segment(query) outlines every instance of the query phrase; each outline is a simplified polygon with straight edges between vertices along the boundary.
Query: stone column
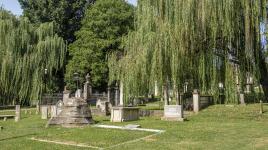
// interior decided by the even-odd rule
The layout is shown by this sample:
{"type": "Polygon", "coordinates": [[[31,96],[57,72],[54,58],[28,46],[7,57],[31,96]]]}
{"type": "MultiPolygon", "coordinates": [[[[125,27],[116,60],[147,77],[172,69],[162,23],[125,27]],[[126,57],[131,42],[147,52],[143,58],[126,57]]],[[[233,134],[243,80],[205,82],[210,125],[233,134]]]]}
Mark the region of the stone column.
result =
{"type": "Polygon", "coordinates": [[[115,106],[118,106],[119,104],[119,93],[118,84],[116,82],[115,89],[115,106]]]}
{"type": "Polygon", "coordinates": [[[119,105],[122,106],[124,105],[124,101],[123,90],[123,83],[124,82],[120,81],[120,101],[119,105]]]}
{"type": "Polygon", "coordinates": [[[20,105],[16,105],[15,119],[15,122],[18,122],[20,119],[20,105]]]}
{"type": "Polygon", "coordinates": [[[158,96],[158,84],[156,80],[155,83],[155,90],[154,88],[155,92],[154,90],[154,96],[158,96]]]}
{"type": "Polygon", "coordinates": [[[84,85],[84,91],[83,96],[85,100],[89,99],[92,93],[92,89],[90,80],[90,76],[91,75],[87,74],[86,79],[86,81],[84,85]]]}
{"type": "Polygon", "coordinates": [[[200,96],[198,90],[195,89],[193,92],[193,109],[195,113],[199,112],[200,106],[200,96]]]}
{"type": "Polygon", "coordinates": [[[42,114],[41,119],[48,119],[48,106],[46,105],[42,105],[41,108],[41,116],[42,114]]]}
{"type": "Polygon", "coordinates": [[[107,93],[107,100],[110,104],[111,102],[111,90],[110,86],[108,86],[107,93]]]}

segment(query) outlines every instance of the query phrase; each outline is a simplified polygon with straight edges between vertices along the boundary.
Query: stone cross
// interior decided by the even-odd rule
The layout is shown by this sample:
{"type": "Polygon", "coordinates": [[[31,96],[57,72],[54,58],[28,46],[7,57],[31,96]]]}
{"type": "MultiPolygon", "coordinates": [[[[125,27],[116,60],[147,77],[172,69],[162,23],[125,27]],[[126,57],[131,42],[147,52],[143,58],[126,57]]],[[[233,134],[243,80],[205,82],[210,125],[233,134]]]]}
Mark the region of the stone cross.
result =
{"type": "Polygon", "coordinates": [[[195,113],[199,112],[200,106],[200,96],[198,90],[195,89],[193,92],[193,109],[195,113]]]}
{"type": "Polygon", "coordinates": [[[18,122],[20,119],[20,105],[16,105],[15,118],[15,122],[18,122]]]}

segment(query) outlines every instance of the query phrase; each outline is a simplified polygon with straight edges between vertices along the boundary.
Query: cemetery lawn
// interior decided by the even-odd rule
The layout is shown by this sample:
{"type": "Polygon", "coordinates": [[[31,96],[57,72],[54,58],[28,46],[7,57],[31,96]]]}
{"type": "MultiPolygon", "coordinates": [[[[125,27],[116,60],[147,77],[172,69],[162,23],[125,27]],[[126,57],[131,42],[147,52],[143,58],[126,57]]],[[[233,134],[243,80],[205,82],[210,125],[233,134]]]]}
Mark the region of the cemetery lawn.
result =
{"type": "MultiPolygon", "coordinates": [[[[69,150],[76,149],[91,149],[86,148],[35,141],[29,138],[33,138],[55,141],[59,141],[67,143],[81,143],[96,147],[117,150],[166,150],[189,149],[212,150],[216,149],[221,150],[249,150],[253,149],[262,150],[268,149],[268,111],[263,114],[259,114],[259,105],[255,105],[239,106],[228,106],[220,105],[212,106],[200,112],[199,114],[188,117],[188,121],[182,122],[169,122],[161,121],[160,118],[154,118],[148,117],[142,118],[138,121],[121,123],[110,123],[108,117],[95,117],[94,120],[101,124],[122,126],[128,124],[138,124],[145,128],[167,130],[163,133],[133,142],[124,143],[130,141],[150,135],[155,133],[146,132],[96,128],[91,126],[83,128],[69,129],[57,127],[45,128],[46,121],[40,119],[39,115],[25,115],[22,110],[22,120],[16,124],[12,118],[5,122],[1,120],[0,125],[5,128],[0,131],[0,150],[25,149],[45,149],[49,150],[53,149],[65,149],[69,150]],[[123,144],[114,147],[110,147],[121,143],[123,144]]],[[[268,110],[268,106],[264,106],[264,110],[268,110]]],[[[0,114],[7,114],[7,112],[0,112],[0,114]]]]}

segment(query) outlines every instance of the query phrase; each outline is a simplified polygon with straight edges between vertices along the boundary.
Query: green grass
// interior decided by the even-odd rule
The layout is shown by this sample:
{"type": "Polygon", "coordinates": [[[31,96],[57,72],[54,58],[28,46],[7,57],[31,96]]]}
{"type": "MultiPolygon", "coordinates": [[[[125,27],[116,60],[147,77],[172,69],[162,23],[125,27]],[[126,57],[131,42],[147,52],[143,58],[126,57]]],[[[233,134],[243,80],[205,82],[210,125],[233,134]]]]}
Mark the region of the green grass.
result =
{"type": "MultiPolygon", "coordinates": [[[[169,122],[161,121],[160,118],[142,118],[138,121],[121,123],[111,123],[107,117],[94,118],[100,124],[109,124],[122,126],[128,124],[139,124],[144,128],[149,128],[167,130],[163,134],[152,137],[133,143],[124,144],[118,147],[111,148],[114,150],[123,150],[127,149],[132,150],[167,150],[187,149],[200,150],[239,150],[263,150],[268,149],[268,111],[261,115],[259,113],[259,105],[238,106],[232,107],[223,106],[216,105],[218,106],[212,106],[202,111],[198,114],[187,118],[189,121],[181,122],[169,122]]],[[[0,121],[0,126],[4,126],[4,130],[0,131],[0,141],[1,149],[53,149],[84,149],[76,147],[45,143],[29,140],[29,138],[33,137],[51,140],[69,141],[83,143],[93,146],[102,147],[107,147],[146,136],[152,133],[144,132],[126,131],[111,129],[103,129],[90,127],[71,129],[57,127],[45,128],[46,121],[40,119],[40,116],[34,115],[26,115],[23,113],[20,123],[14,123],[13,119],[6,122],[0,121]]],[[[264,110],[268,110],[268,106],[264,106],[264,110]]]]}

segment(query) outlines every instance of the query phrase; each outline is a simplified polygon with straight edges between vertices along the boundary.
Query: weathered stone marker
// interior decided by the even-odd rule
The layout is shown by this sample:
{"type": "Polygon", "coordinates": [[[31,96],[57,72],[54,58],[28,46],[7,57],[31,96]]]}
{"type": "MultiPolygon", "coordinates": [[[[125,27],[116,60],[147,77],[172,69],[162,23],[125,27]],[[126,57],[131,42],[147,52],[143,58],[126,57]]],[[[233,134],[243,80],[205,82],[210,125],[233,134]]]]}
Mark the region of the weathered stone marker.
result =
{"type": "Polygon", "coordinates": [[[46,105],[42,105],[41,108],[41,119],[48,119],[48,106],[46,105]]]}
{"type": "Polygon", "coordinates": [[[183,106],[181,105],[166,105],[164,108],[164,117],[161,118],[161,120],[170,121],[184,121],[183,110],[183,106]]]}
{"type": "Polygon", "coordinates": [[[261,99],[260,102],[260,114],[263,114],[263,103],[261,99]]]}
{"type": "Polygon", "coordinates": [[[92,93],[92,87],[90,81],[90,76],[88,73],[86,76],[86,82],[84,84],[83,98],[87,101],[90,97],[92,93]]]}
{"type": "Polygon", "coordinates": [[[193,111],[196,113],[198,113],[200,109],[200,96],[198,90],[195,89],[193,92],[193,111]]]}
{"type": "Polygon", "coordinates": [[[245,105],[245,103],[244,94],[242,93],[240,93],[240,103],[241,105],[245,105]]]}
{"type": "Polygon", "coordinates": [[[56,107],[56,116],[60,114],[62,112],[63,106],[63,104],[64,106],[63,101],[61,101],[61,100],[57,102],[56,107]]]}
{"type": "Polygon", "coordinates": [[[16,105],[15,118],[15,122],[18,122],[20,119],[20,112],[21,114],[20,109],[20,105],[16,105]]]}

